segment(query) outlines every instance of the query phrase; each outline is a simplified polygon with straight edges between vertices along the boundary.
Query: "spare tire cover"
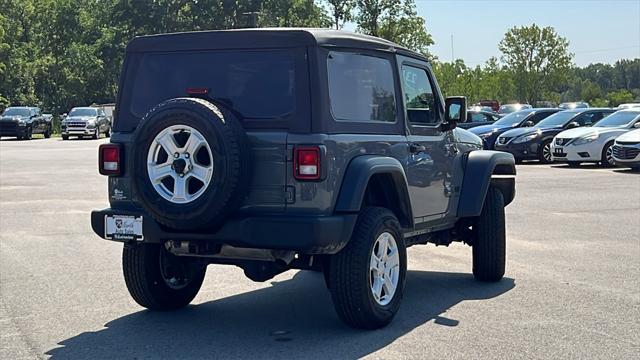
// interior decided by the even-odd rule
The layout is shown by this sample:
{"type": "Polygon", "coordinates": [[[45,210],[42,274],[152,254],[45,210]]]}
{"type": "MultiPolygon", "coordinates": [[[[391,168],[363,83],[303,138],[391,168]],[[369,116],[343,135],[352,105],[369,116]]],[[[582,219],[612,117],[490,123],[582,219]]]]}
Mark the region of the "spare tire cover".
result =
{"type": "Polygon", "coordinates": [[[240,123],[233,113],[206,100],[194,98],[175,98],[161,103],[145,115],[134,134],[133,155],[133,182],[139,201],[146,211],[159,223],[173,229],[184,230],[213,229],[220,226],[229,215],[240,206],[247,191],[250,175],[250,160],[246,137],[240,123]]]}

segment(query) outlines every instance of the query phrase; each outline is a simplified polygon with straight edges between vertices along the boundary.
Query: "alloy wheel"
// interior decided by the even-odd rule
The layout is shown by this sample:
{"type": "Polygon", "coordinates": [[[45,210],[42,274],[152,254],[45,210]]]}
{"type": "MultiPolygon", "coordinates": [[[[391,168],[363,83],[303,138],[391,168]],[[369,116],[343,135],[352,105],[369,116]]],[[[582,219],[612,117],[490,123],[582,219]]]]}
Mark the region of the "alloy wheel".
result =
{"type": "Polygon", "coordinates": [[[371,291],[376,302],[383,306],[388,305],[392,300],[398,286],[400,270],[400,259],[397,244],[393,235],[388,232],[383,232],[376,240],[371,253],[369,277],[371,291]]]}
{"type": "Polygon", "coordinates": [[[152,142],[148,152],[147,161],[147,171],[149,179],[157,193],[166,200],[176,204],[185,204],[195,201],[205,192],[212,180],[213,170],[213,156],[211,148],[201,133],[194,128],[186,125],[173,125],[159,132],[152,142]]]}

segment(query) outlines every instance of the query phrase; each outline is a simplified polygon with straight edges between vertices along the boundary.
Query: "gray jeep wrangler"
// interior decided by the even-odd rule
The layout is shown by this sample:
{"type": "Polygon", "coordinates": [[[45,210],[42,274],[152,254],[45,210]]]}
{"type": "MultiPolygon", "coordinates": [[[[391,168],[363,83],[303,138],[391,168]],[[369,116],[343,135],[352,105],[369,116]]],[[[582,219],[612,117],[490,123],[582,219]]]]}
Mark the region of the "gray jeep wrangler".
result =
{"type": "Polygon", "coordinates": [[[350,326],[371,329],[388,325],[400,307],[407,269],[407,247],[418,244],[446,245],[459,240],[473,247],[473,274],[479,281],[499,281],[505,270],[505,233],[504,208],[515,195],[515,162],[511,154],[482,150],[482,140],[455,125],[466,116],[465,98],[443,98],[426,58],[393,43],[369,36],[329,30],[287,29],[254,29],[170,34],[134,38],[127,47],[120,84],[111,142],[99,148],[99,170],[108,177],[110,208],[91,212],[92,229],[103,239],[124,242],[123,267],[125,281],[132,298],[145,308],[162,310],[182,308],[190,303],[202,285],[208,263],[238,265],[253,281],[265,281],[289,269],[323,271],[339,317],[350,326]]]}

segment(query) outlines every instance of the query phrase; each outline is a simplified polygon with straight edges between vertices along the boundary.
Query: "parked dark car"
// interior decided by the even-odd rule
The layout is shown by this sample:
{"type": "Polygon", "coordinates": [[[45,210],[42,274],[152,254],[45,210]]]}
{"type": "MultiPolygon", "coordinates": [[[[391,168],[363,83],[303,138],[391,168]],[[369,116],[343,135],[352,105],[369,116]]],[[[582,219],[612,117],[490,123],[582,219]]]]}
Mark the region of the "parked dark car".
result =
{"type": "Polygon", "coordinates": [[[584,126],[590,126],[610,114],[617,111],[613,109],[597,108],[565,110],[551,115],[534,126],[526,128],[518,128],[507,131],[498,137],[495,146],[495,150],[504,151],[508,152],[514,155],[516,161],[536,159],[543,163],[548,163],[552,162],[551,144],[554,137],[561,132],[568,129],[584,126]]]}
{"type": "Polygon", "coordinates": [[[106,138],[110,136],[111,128],[111,119],[105,112],[104,108],[100,107],[74,107],[68,114],[61,123],[61,135],[63,140],[68,140],[70,136],[78,136],[78,138],[90,137],[97,140],[101,134],[105,134],[106,138]]]}
{"type": "Polygon", "coordinates": [[[468,110],[466,120],[458,124],[459,128],[468,129],[479,126],[492,124],[497,120],[501,118],[501,116],[494,112],[483,111],[473,110],[468,110]]]}
{"type": "Polygon", "coordinates": [[[512,113],[518,111],[527,109],[531,109],[533,107],[529,104],[522,104],[517,103],[513,104],[508,104],[500,106],[498,113],[504,115],[512,113]]]}
{"type": "Polygon", "coordinates": [[[352,327],[371,329],[387,325],[397,312],[402,298],[407,268],[407,246],[430,243],[445,245],[457,240],[472,245],[474,277],[481,281],[499,281],[505,270],[504,208],[515,196],[515,166],[512,154],[483,150],[479,138],[455,126],[466,117],[466,100],[459,97],[443,98],[427,58],[391,42],[370,36],[331,30],[297,29],[255,29],[247,30],[209,31],[137,37],[127,45],[111,142],[99,147],[99,172],[108,176],[109,208],[92,211],[91,224],[95,234],[107,240],[125,242],[122,259],[125,284],[134,300],[146,308],[160,310],[181,308],[189,304],[201,288],[208,263],[238,265],[250,279],[263,282],[288,269],[322,270],[339,317],[352,327]]]}
{"type": "Polygon", "coordinates": [[[49,138],[52,133],[52,125],[51,118],[42,115],[40,108],[36,107],[7,107],[0,117],[0,137],[16,137],[20,140],[30,140],[33,134],[43,134],[45,138],[49,138]]]}
{"type": "Polygon", "coordinates": [[[490,125],[479,126],[471,128],[469,131],[477,135],[483,140],[484,148],[489,150],[494,149],[495,142],[501,134],[509,130],[520,127],[531,127],[552,114],[560,111],[560,109],[554,108],[536,108],[518,111],[507,115],[490,125]]]}

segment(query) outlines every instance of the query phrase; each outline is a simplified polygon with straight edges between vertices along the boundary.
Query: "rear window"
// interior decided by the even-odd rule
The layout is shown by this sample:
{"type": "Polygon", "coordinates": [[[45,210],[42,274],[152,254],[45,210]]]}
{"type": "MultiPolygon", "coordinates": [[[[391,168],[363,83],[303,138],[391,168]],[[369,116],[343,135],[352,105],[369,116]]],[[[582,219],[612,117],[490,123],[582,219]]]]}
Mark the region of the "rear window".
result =
{"type": "Polygon", "coordinates": [[[140,117],[156,105],[168,99],[187,96],[186,88],[208,88],[210,97],[235,110],[245,119],[275,119],[289,115],[295,110],[295,66],[293,57],[288,51],[272,50],[270,51],[221,51],[166,53],[149,53],[141,55],[131,81],[123,93],[133,115],[140,117]]]}

